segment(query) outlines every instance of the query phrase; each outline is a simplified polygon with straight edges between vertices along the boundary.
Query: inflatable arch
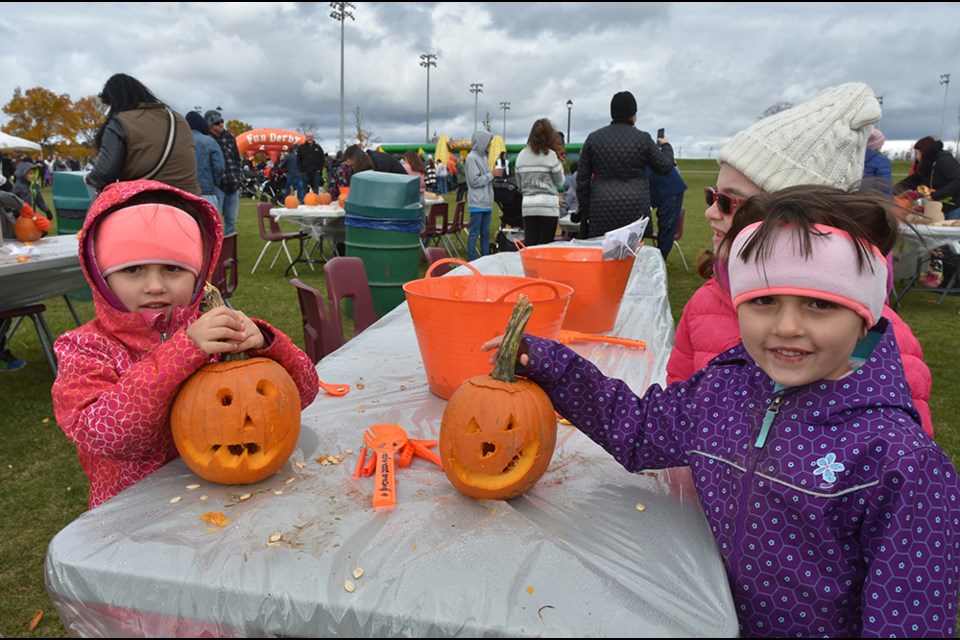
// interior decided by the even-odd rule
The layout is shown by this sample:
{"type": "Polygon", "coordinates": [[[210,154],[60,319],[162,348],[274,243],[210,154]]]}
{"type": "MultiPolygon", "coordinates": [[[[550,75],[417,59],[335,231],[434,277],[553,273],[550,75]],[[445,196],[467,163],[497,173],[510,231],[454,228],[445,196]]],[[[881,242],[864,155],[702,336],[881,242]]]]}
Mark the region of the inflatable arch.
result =
{"type": "Polygon", "coordinates": [[[236,136],[237,147],[241,155],[252,156],[259,152],[265,152],[272,162],[276,162],[280,152],[293,150],[305,141],[305,135],[297,132],[280,129],[258,129],[244,132],[236,136]]]}

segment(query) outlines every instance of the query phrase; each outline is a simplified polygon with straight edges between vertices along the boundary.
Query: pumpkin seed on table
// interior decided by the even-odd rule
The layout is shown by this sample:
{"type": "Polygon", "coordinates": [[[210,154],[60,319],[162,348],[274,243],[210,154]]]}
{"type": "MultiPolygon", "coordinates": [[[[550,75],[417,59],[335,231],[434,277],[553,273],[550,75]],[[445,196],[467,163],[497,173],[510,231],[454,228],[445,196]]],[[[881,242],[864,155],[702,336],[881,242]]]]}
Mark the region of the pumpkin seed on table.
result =
{"type": "Polygon", "coordinates": [[[646,507],[643,502],[638,502],[636,505],[636,510],[641,512],[645,511],[646,507]]]}
{"type": "Polygon", "coordinates": [[[358,567],[353,570],[353,575],[355,579],[358,579],[363,575],[364,571],[362,568],[358,567]]]}
{"type": "Polygon", "coordinates": [[[344,587],[346,591],[352,593],[354,592],[356,588],[356,584],[352,581],[347,579],[344,583],[344,587]]]}
{"type": "Polygon", "coordinates": [[[174,504],[178,503],[181,499],[181,498],[182,497],[178,496],[171,499],[170,499],[169,503],[174,504]]]}

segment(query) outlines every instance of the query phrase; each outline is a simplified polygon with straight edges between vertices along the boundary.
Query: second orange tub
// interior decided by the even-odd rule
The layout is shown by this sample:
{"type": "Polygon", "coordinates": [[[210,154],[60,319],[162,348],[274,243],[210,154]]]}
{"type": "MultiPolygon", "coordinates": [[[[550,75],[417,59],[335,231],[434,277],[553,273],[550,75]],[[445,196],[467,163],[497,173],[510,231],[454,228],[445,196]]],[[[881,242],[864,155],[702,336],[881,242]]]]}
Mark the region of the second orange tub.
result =
{"type": "Polygon", "coordinates": [[[525,275],[531,278],[540,278],[565,284],[573,288],[573,295],[562,328],[589,333],[604,333],[613,329],[624,293],[635,259],[603,260],[601,247],[534,246],[521,249],[520,256],[525,275]]]}
{"type": "Polygon", "coordinates": [[[527,295],[535,308],[524,332],[541,337],[557,340],[573,291],[570,285],[518,276],[482,275],[476,268],[461,260],[445,259],[432,264],[425,278],[408,282],[403,285],[431,392],[446,400],[466,378],[489,373],[493,367],[489,362],[492,352],[480,350],[480,346],[489,339],[503,334],[518,296],[522,293],[527,295]],[[431,277],[433,269],[447,262],[455,262],[472,270],[475,275],[431,277]]]}

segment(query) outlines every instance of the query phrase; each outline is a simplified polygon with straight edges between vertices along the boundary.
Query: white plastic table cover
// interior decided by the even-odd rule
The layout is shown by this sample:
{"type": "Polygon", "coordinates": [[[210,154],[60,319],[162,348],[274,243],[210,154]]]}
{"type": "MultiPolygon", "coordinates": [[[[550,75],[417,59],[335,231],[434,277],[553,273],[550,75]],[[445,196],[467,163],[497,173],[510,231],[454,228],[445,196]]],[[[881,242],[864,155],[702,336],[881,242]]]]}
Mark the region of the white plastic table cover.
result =
{"type": "MultiPolygon", "coordinates": [[[[220,486],[198,479],[179,458],[101,506],[82,515],[56,535],[48,547],[46,578],[49,593],[69,634],[83,636],[344,636],[348,637],[557,636],[736,636],[737,621],[722,563],[686,467],[632,474],[572,426],[560,424],[556,450],[546,475],[526,494],[507,502],[469,499],[455,491],[439,468],[419,458],[397,472],[398,504],[387,511],[372,509],[373,478],[352,478],[364,428],[376,423],[397,422],[414,438],[437,439],[445,401],[429,392],[408,306],[405,302],[317,365],[321,380],[352,385],[346,397],[320,396],[303,414],[301,436],[292,460],[275,476],[252,486],[220,486]],[[231,522],[212,531],[200,516],[221,511],[231,522]],[[322,466],[315,459],[354,450],[342,464],[322,466]]],[[[571,345],[607,372],[625,378],[636,391],[663,380],[673,334],[662,259],[655,248],[644,248],[635,264],[612,335],[646,340],[648,350],[585,342],[571,345]]],[[[484,257],[471,263],[486,274],[523,275],[518,253],[510,252],[484,257]]],[[[468,274],[462,266],[443,278],[468,274]]]]}
{"type": "MultiPolygon", "coordinates": [[[[57,297],[86,286],[79,263],[77,235],[46,236],[33,243],[38,254],[23,262],[18,262],[15,257],[0,251],[0,311],[36,303],[49,298],[57,297]]],[[[24,247],[23,243],[5,239],[4,246],[24,247]]]]}

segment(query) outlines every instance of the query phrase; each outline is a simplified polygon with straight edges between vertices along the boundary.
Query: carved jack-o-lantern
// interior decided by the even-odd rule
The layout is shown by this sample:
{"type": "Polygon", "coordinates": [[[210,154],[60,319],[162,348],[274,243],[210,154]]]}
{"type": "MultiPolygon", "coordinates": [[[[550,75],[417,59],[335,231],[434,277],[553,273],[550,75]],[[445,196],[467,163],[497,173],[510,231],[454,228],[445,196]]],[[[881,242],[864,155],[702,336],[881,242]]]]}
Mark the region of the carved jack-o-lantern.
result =
{"type": "Polygon", "coordinates": [[[443,414],[439,442],[439,451],[445,474],[457,490],[470,497],[488,499],[508,499],[521,495],[536,483],[548,467],[556,443],[556,415],[548,396],[539,386],[528,380],[515,378],[514,367],[522,333],[533,307],[525,297],[521,296],[508,325],[495,368],[491,374],[472,377],[461,384],[450,398],[443,414]]]}
{"type": "Polygon", "coordinates": [[[209,364],[202,367],[183,383],[173,403],[170,416],[173,439],[181,456],[192,471],[206,480],[223,484],[245,484],[257,482],[275,473],[286,463],[297,444],[301,421],[300,395],[295,382],[283,367],[272,359],[260,357],[250,358],[245,358],[209,364]]]}

